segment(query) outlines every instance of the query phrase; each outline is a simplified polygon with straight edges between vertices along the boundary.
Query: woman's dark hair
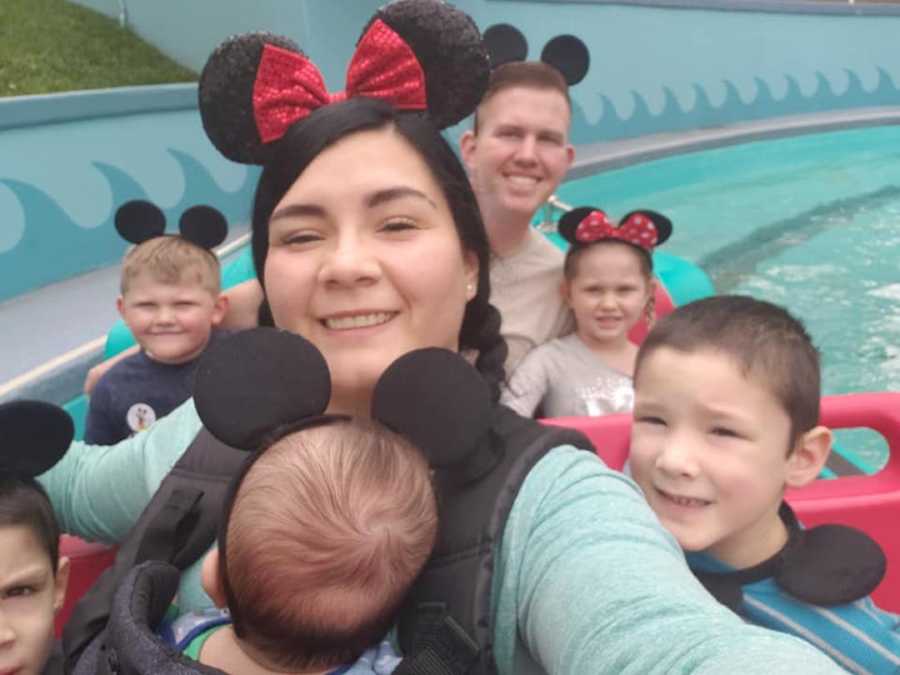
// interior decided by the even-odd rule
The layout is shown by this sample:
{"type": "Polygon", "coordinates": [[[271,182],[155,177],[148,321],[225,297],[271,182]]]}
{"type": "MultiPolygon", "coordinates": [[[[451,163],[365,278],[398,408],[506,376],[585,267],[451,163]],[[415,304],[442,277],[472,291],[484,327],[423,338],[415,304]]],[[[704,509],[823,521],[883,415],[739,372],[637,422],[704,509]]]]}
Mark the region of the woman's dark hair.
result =
{"type": "MultiPolygon", "coordinates": [[[[505,376],[503,366],[507,352],[506,344],[500,334],[500,313],[490,302],[489,259],[490,251],[487,236],[475,196],[459,159],[437,129],[422,114],[397,112],[389,103],[374,99],[353,98],[317,109],[306,119],[290,128],[261,174],[255,197],[252,221],[252,253],[258,279],[264,285],[264,269],[268,248],[268,224],[275,207],[304,170],[321,152],[346,136],[363,131],[392,128],[416,150],[428,166],[447,201],[464,251],[475,253],[479,265],[477,293],[467,304],[459,336],[460,350],[476,350],[478,355],[475,365],[494,390],[495,398],[499,398],[499,387],[505,376]]],[[[271,313],[265,299],[258,315],[265,325],[271,325],[271,313]]]]}
{"type": "Polygon", "coordinates": [[[60,531],[49,499],[45,491],[33,478],[6,474],[0,476],[0,527],[11,527],[20,526],[28,528],[48,555],[54,576],[58,569],[60,531]]]}

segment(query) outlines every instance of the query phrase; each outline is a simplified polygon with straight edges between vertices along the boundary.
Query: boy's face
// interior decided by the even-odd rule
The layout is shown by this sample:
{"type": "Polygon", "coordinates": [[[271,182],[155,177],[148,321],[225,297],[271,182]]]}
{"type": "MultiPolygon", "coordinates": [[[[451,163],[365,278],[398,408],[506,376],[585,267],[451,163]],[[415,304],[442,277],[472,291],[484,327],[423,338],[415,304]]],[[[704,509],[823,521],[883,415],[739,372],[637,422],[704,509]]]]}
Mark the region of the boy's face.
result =
{"type": "Polygon", "coordinates": [[[568,139],[571,113],[565,97],[559,91],[526,87],[510,87],[497,93],[478,108],[478,133],[466,132],[461,139],[462,156],[467,167],[485,221],[489,228],[492,222],[514,218],[528,221],[558,186],[574,159],[574,150],[568,139]]]}
{"type": "Polygon", "coordinates": [[[195,279],[189,270],[178,283],[162,283],[146,273],[140,274],[132,280],[127,293],[118,299],[119,312],[140,345],[150,358],[160,363],[175,364],[187,362],[197,357],[206,348],[212,328],[222,321],[225,311],[225,301],[221,295],[215,295],[195,279]]]}
{"type": "Polygon", "coordinates": [[[733,358],[708,348],[687,353],[661,346],[643,361],[635,382],[635,402],[630,459],[633,475],[659,519],[686,551],[706,551],[727,564],[740,568],[760,562],[781,547],[786,533],[777,513],[794,459],[788,458],[790,419],[776,397],[754,375],[745,376],[733,358]]]}
{"type": "Polygon", "coordinates": [[[24,526],[0,527],[0,675],[40,675],[52,647],[55,614],[63,605],[68,577],[68,559],[60,559],[60,566],[55,578],[48,554],[32,531],[24,526]]]}

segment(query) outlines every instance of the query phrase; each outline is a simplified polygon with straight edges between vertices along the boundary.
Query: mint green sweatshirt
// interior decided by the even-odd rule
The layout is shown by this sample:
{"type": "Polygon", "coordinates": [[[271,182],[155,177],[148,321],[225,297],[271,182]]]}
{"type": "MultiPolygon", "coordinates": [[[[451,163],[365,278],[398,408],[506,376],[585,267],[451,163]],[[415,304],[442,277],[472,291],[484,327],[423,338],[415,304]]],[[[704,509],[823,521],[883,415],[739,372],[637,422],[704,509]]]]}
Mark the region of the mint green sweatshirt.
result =
{"type": "MultiPolygon", "coordinates": [[[[554,449],[532,469],[516,499],[505,528],[495,572],[493,602],[496,620],[495,655],[501,675],[558,674],[742,673],[805,675],[843,672],[826,656],[799,639],[746,624],[710,597],[691,574],[675,541],[663,530],[632,480],[607,468],[595,455],[566,446],[554,449]]],[[[41,478],[64,530],[87,539],[114,543],[123,540],[163,479],[202,427],[191,400],[147,430],[115,446],[103,447],[74,443],[63,460],[41,478]]],[[[182,574],[178,605],[186,612],[212,605],[200,586],[199,561],[182,574]]]]}

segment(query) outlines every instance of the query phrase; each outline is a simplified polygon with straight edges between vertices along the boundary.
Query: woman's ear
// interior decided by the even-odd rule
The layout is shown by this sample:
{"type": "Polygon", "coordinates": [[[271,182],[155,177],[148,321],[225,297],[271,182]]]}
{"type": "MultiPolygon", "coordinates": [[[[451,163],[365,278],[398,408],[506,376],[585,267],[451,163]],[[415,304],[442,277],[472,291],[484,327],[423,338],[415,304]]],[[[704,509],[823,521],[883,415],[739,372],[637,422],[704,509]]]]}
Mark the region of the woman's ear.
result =
{"type": "Polygon", "coordinates": [[[466,297],[467,301],[472,299],[476,296],[478,291],[479,273],[480,266],[477,255],[471,251],[466,251],[464,254],[464,270],[466,286],[466,297]]]}
{"type": "Polygon", "coordinates": [[[63,606],[65,601],[69,578],[70,568],[70,561],[68,557],[62,556],[59,559],[54,582],[54,612],[59,612],[63,606]]]}
{"type": "Polygon", "coordinates": [[[826,427],[820,425],[803,434],[797,441],[793,450],[787,461],[787,470],[786,483],[788,487],[801,487],[810,483],[816,479],[825,465],[830,452],[833,438],[831,430],[826,427]]]}
{"type": "Polygon", "coordinates": [[[204,558],[201,569],[201,584],[204,591],[208,594],[217,608],[225,608],[227,604],[222,580],[219,550],[217,547],[210,550],[204,558]]]}

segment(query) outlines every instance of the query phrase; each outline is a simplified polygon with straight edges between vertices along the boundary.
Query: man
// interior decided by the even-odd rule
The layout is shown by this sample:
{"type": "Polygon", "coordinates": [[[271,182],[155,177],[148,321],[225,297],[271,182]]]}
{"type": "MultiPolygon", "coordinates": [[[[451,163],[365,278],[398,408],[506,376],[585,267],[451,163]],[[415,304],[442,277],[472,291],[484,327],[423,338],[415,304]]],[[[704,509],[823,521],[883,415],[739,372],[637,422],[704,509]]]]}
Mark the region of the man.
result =
{"type": "Polygon", "coordinates": [[[532,348],[570,331],[572,327],[570,314],[561,296],[563,252],[530,226],[535,214],[557,187],[574,160],[574,148],[569,142],[571,108],[566,81],[555,68],[540,62],[510,62],[493,70],[488,89],[476,112],[473,128],[461,137],[461,152],[477,196],[494,257],[491,264],[491,301],[500,311],[503,321],[501,331],[510,348],[506,365],[508,374],[532,348]]]}

